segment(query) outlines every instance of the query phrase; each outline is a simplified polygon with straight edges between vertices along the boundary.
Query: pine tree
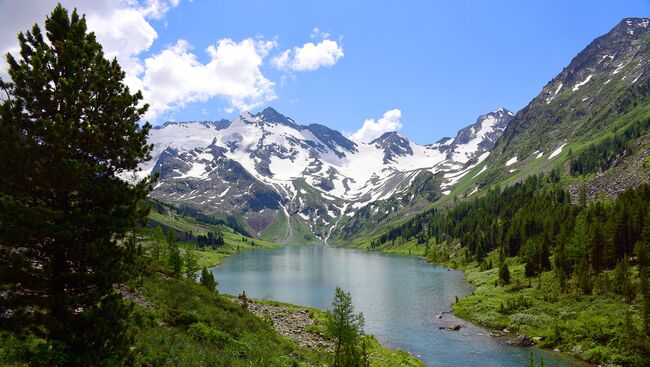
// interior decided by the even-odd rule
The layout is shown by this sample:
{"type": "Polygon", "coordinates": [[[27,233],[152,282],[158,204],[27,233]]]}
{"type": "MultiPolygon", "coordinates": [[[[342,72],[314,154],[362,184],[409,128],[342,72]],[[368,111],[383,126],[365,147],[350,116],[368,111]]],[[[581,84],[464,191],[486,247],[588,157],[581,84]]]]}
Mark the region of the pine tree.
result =
{"type": "MultiPolygon", "coordinates": [[[[646,220],[641,239],[636,245],[635,248],[639,263],[640,292],[642,297],[643,322],[642,322],[646,336],[650,337],[650,221],[646,220]]],[[[650,218],[650,211],[649,209],[645,219],[650,218]]]]}
{"type": "Polygon", "coordinates": [[[238,298],[241,302],[242,306],[244,309],[248,309],[248,304],[249,300],[245,292],[245,290],[244,289],[240,295],[238,295],[238,298]]]}
{"type": "Polygon", "coordinates": [[[215,279],[213,273],[209,271],[206,267],[203,267],[201,273],[200,284],[204,287],[211,291],[218,292],[217,289],[218,283],[215,279]]]}
{"type": "Polygon", "coordinates": [[[160,258],[162,251],[163,242],[167,239],[166,238],[161,227],[157,226],[154,231],[153,235],[152,252],[152,256],[157,262],[160,258]]]}
{"type": "Polygon", "coordinates": [[[585,185],[583,184],[580,189],[579,192],[579,204],[581,207],[585,207],[587,203],[587,194],[585,185]]]}
{"type": "Polygon", "coordinates": [[[186,249],[185,254],[183,261],[185,266],[185,277],[195,280],[196,278],[197,272],[199,268],[197,261],[197,256],[194,249],[191,247],[186,249]]]}
{"type": "Polygon", "coordinates": [[[182,272],[183,260],[178,246],[175,243],[170,245],[169,249],[168,262],[169,267],[174,277],[179,278],[182,272]]]}
{"type": "Polygon", "coordinates": [[[510,274],[509,269],[507,263],[504,261],[500,263],[498,275],[499,275],[499,281],[501,284],[506,285],[510,283],[510,274]]]}
{"type": "Polygon", "coordinates": [[[166,237],[168,248],[167,255],[168,253],[167,262],[169,267],[174,277],[178,278],[181,276],[183,264],[183,260],[180,251],[176,242],[176,238],[175,233],[170,227],[166,233],[166,237]]]}
{"type": "Polygon", "coordinates": [[[170,247],[173,244],[175,244],[177,239],[174,231],[172,228],[168,228],[168,229],[165,235],[167,243],[170,247]]]}
{"type": "Polygon", "coordinates": [[[132,340],[127,327],[131,308],[114,289],[114,284],[123,283],[137,271],[138,248],[127,232],[147,215],[139,204],[150,190],[152,179],[129,182],[116,178],[118,174],[137,169],[138,164],[148,159],[151,148],[146,141],[150,124],[137,125],[148,106],[137,107],[142,97],[140,93],[131,94],[123,82],[125,75],[116,61],[107,61],[93,33],[87,33],[86,20],[74,11],[71,15],[59,4],[45,21],[45,36],[37,24],[18,36],[20,51],[18,56],[7,55],[11,82],[0,81],[5,96],[0,105],[0,176],[0,309],[0,328],[17,335],[33,334],[46,340],[47,365],[129,365],[132,340]]]}
{"type": "Polygon", "coordinates": [[[335,341],[335,351],[333,367],[356,367],[362,364],[363,355],[359,343],[364,332],[363,331],[365,321],[362,313],[355,313],[354,307],[350,293],[344,291],[337,286],[332,304],[332,309],[328,311],[328,317],[326,327],[328,333],[335,341]]]}
{"type": "Polygon", "coordinates": [[[634,288],[631,281],[630,267],[626,259],[624,259],[617,264],[614,271],[614,285],[616,293],[617,293],[625,297],[626,301],[631,301],[634,297],[634,288]]]}
{"type": "Polygon", "coordinates": [[[579,264],[576,268],[576,278],[577,284],[584,294],[591,294],[592,290],[592,286],[591,279],[589,274],[589,270],[586,258],[583,257],[580,261],[579,264]]]}
{"type": "Polygon", "coordinates": [[[568,261],[565,247],[566,239],[566,233],[563,227],[559,232],[557,239],[557,244],[554,250],[554,261],[555,273],[559,283],[560,288],[563,292],[567,290],[567,279],[570,273],[568,261]]]}

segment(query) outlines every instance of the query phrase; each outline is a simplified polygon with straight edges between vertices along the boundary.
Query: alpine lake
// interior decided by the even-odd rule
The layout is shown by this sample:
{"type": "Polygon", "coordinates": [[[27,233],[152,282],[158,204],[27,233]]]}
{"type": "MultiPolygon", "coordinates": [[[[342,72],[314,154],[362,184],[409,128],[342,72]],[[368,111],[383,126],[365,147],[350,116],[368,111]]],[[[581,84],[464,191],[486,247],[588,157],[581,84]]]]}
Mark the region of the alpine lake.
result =
{"type": "Polygon", "coordinates": [[[521,367],[528,364],[532,351],[538,364],[542,357],[545,366],[584,366],[554,351],[508,346],[504,337],[491,337],[489,331],[454,317],[449,311],[454,300],[472,292],[472,286],[465,281],[462,272],[429,264],[419,257],[387,254],[319,245],[288,245],[277,249],[259,250],[237,254],[228,258],[220,265],[211,269],[219,283],[220,292],[237,296],[244,290],[250,297],[302,305],[324,310],[330,307],[335,288],[339,286],[351,294],[357,312],[363,312],[366,321],[365,332],[373,335],[386,347],[404,350],[419,358],[428,366],[444,366],[521,367]],[[459,331],[445,330],[448,325],[462,324],[459,331]]]}

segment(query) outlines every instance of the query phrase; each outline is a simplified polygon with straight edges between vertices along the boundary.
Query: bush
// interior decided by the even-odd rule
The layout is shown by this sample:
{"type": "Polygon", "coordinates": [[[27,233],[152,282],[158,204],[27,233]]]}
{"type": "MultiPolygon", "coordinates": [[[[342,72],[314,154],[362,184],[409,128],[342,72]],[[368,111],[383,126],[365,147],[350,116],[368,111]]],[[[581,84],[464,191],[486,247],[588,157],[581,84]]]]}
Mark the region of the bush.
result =
{"type": "Polygon", "coordinates": [[[201,322],[191,324],[188,328],[188,334],[194,339],[198,341],[214,343],[220,347],[224,347],[232,339],[230,335],[219,330],[213,328],[201,322]]]}

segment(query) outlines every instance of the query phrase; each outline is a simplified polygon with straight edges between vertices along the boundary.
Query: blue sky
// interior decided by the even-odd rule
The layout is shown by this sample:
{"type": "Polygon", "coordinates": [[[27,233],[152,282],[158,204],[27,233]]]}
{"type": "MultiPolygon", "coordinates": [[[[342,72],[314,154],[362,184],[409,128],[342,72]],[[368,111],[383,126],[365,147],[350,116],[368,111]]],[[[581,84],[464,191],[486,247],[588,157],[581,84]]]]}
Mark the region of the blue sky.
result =
{"type": "MultiPolygon", "coordinates": [[[[368,119],[379,120],[388,111],[396,109],[401,112],[389,127],[401,126],[400,133],[418,143],[431,143],[473,122],[477,116],[502,106],[515,111],[523,107],[593,39],[607,32],[625,17],[650,15],[650,0],[596,1],[255,1],[145,0],[138,9],[154,33],[140,23],[134,31],[123,32],[134,44],[142,32],[142,43],[125,56],[124,40],[117,41],[107,38],[108,50],[113,47],[119,60],[150,89],[151,101],[167,98],[159,113],[151,117],[156,124],[169,120],[210,120],[236,117],[242,106],[257,111],[269,105],[302,124],[320,123],[345,132],[355,132],[368,119]],[[169,70],[185,70],[182,59],[195,66],[206,65],[225,53],[227,46],[243,46],[246,39],[254,50],[248,69],[235,71],[244,73],[241,80],[233,81],[235,88],[244,88],[235,98],[227,89],[228,69],[219,69],[220,77],[198,74],[185,84],[181,71],[175,80],[169,70]],[[305,67],[291,67],[291,59],[307,42],[317,46],[326,39],[338,54],[328,61],[305,67]],[[290,60],[281,67],[275,65],[272,59],[290,49],[290,60]],[[170,97],[159,93],[185,88],[186,92],[170,97]],[[174,54],[174,60],[157,56],[174,54]],[[200,86],[201,81],[213,86],[200,86]]],[[[87,3],[70,0],[70,4],[89,14],[90,27],[100,33],[117,22],[101,18],[106,11],[92,8],[87,3]]],[[[0,19],[9,20],[8,6],[13,2],[24,9],[29,2],[4,0],[0,2],[0,19]]],[[[125,7],[126,3],[113,0],[101,0],[108,7],[125,7]]],[[[38,10],[29,12],[39,19],[38,10]]],[[[115,15],[119,22],[128,17],[115,15]]],[[[189,68],[187,74],[198,68],[189,68]]]]}

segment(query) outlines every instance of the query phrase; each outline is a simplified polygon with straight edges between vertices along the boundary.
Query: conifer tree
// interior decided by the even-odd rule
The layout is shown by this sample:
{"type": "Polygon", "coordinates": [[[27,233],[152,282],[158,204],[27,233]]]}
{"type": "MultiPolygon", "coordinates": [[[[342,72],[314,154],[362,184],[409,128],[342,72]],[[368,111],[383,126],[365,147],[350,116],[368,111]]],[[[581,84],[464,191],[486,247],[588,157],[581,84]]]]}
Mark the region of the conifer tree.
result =
{"type": "Polygon", "coordinates": [[[560,232],[562,233],[558,236],[558,244],[555,250],[554,263],[555,267],[555,271],[560,287],[563,292],[567,290],[567,280],[569,273],[568,263],[564,243],[565,239],[564,232],[560,232]]]}
{"type": "Polygon", "coordinates": [[[576,278],[577,284],[584,294],[591,294],[592,290],[592,285],[587,261],[585,257],[583,257],[576,268],[576,278]]]}
{"type": "Polygon", "coordinates": [[[195,280],[196,278],[196,274],[199,269],[197,261],[197,257],[194,249],[191,247],[186,249],[185,254],[183,261],[185,266],[185,277],[195,280]]]}
{"type": "Polygon", "coordinates": [[[178,245],[174,242],[169,245],[168,260],[168,264],[171,271],[174,277],[179,278],[182,272],[183,261],[178,245]]]}
{"type": "Polygon", "coordinates": [[[624,259],[617,264],[614,271],[614,283],[615,291],[619,294],[625,297],[628,302],[634,298],[634,288],[631,281],[630,267],[626,259],[624,259]]]}
{"type": "Polygon", "coordinates": [[[123,84],[125,75],[116,60],[107,61],[93,33],[88,33],[85,19],[75,11],[71,14],[58,4],[45,21],[45,35],[37,24],[18,36],[20,51],[18,56],[7,55],[10,80],[0,81],[4,95],[0,106],[0,244],[0,328],[19,336],[30,333],[46,340],[46,365],[95,366],[129,364],[131,339],[127,326],[131,308],[114,289],[114,285],[124,282],[137,270],[135,258],[139,250],[127,231],[146,216],[146,211],[138,205],[151,188],[151,178],[129,183],[116,176],[137,169],[138,164],[148,159],[151,148],[146,141],[150,124],[137,125],[148,107],[139,105],[142,96],[139,92],[134,94],[123,84]]]}
{"type": "Polygon", "coordinates": [[[219,292],[217,290],[218,283],[215,279],[213,273],[209,271],[206,267],[203,267],[201,273],[200,284],[204,287],[211,291],[219,292]]]}
{"type": "MultiPolygon", "coordinates": [[[[646,336],[650,337],[650,222],[646,220],[641,239],[636,245],[636,253],[638,258],[639,264],[640,292],[642,297],[643,325],[646,336]]],[[[649,209],[646,215],[646,219],[650,218],[650,211],[649,209]]]]}
{"type": "Polygon", "coordinates": [[[362,313],[355,313],[354,307],[350,293],[344,291],[337,286],[332,304],[332,308],[328,313],[328,318],[326,327],[328,332],[335,340],[335,351],[333,367],[356,367],[362,365],[364,357],[362,349],[359,344],[363,335],[363,330],[365,322],[362,313]]]}
{"type": "Polygon", "coordinates": [[[504,285],[506,285],[510,283],[510,274],[509,269],[507,263],[504,261],[500,263],[498,275],[499,277],[499,282],[504,285]]]}
{"type": "Polygon", "coordinates": [[[163,242],[166,241],[165,235],[162,229],[159,224],[154,230],[152,248],[152,256],[157,262],[160,258],[160,254],[161,256],[163,246],[163,242]]]}

